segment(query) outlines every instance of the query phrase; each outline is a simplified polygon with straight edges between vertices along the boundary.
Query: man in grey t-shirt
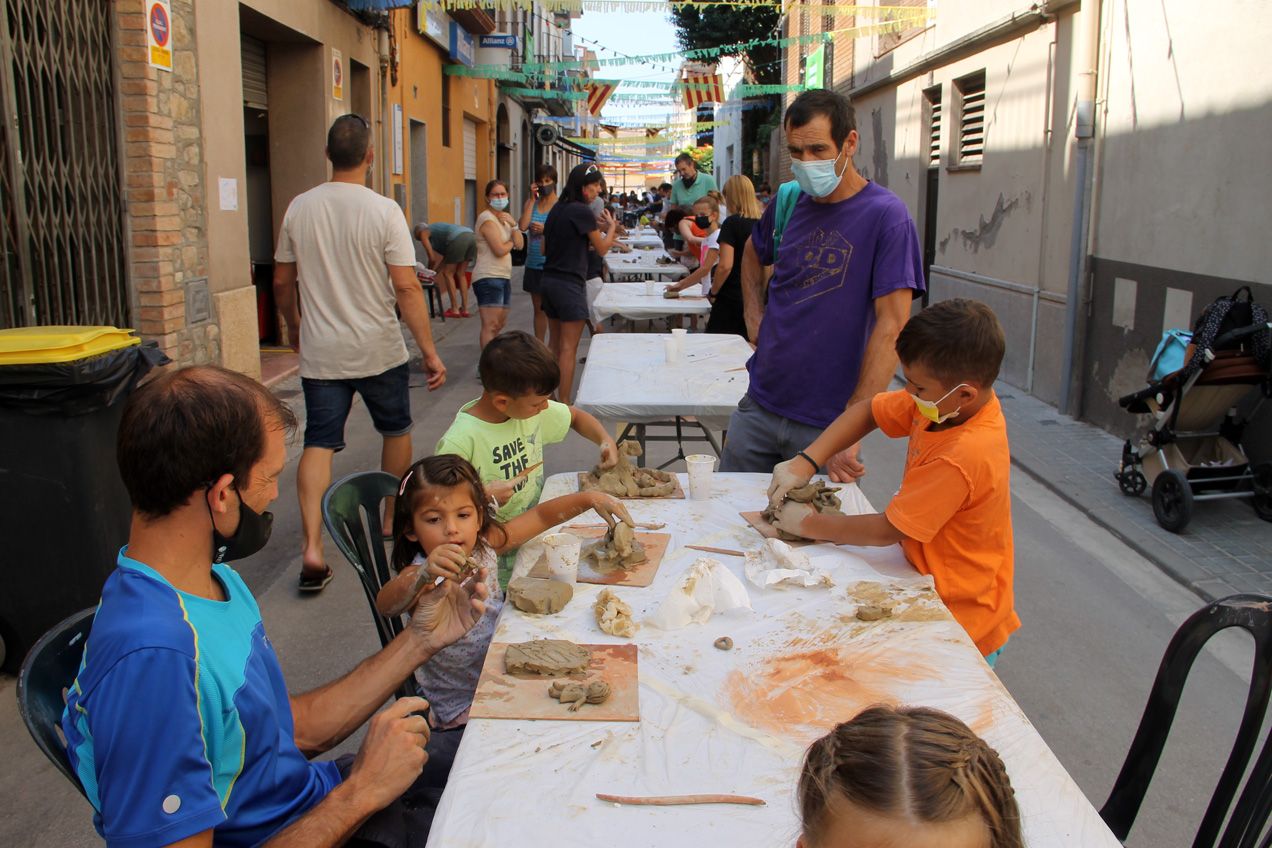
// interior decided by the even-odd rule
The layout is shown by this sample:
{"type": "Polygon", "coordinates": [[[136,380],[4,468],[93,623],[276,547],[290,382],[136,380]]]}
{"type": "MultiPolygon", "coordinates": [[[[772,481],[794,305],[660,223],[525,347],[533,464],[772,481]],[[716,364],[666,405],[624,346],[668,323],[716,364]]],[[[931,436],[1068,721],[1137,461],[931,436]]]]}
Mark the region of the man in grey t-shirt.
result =
{"type": "MultiPolygon", "coordinates": [[[[285,214],[275,255],[274,292],[294,349],[298,351],[307,416],[303,452],[296,475],[304,535],[300,590],[320,591],[333,575],[322,554],[321,498],[331,482],[332,455],[344,447],[344,427],[355,392],[361,396],[383,441],[382,469],[399,477],[412,460],[407,351],[395,307],[421,350],[430,391],[444,384],[446,371],[433,343],[423,292],[416,277],[414,248],[407,223],[396,203],[366,187],[364,178],[373,160],[370,127],[360,115],[349,114],[336,119],[327,136],[327,155],[334,169],[331,180],[294,198],[285,214]]],[[[391,521],[391,508],[386,508],[386,524],[391,521]]]]}

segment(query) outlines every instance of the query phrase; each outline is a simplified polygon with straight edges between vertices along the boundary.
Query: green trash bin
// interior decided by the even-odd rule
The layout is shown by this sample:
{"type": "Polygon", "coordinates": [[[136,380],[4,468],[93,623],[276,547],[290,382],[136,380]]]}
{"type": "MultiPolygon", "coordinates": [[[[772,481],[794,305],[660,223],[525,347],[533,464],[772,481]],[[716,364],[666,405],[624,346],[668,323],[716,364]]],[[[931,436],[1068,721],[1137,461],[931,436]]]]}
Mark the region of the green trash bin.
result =
{"type": "Polygon", "coordinates": [[[0,667],[12,673],[43,632],[71,613],[97,603],[105,577],[114,569],[118,549],[127,541],[131,504],[117,471],[115,441],[124,401],[143,376],[155,366],[169,361],[153,343],[144,344],[129,331],[110,327],[34,327],[0,331],[0,537],[5,541],[0,566],[0,667]]]}

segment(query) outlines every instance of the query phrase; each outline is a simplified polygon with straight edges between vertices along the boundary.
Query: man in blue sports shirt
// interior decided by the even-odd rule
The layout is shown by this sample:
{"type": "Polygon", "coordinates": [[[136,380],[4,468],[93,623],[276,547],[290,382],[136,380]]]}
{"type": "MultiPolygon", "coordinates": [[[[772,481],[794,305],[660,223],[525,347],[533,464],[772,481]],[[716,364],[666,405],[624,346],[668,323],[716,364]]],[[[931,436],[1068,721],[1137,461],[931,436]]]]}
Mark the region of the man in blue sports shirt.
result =
{"type": "Polygon", "coordinates": [[[290,698],[255,600],[239,575],[225,563],[258,552],[269,538],[272,516],[263,510],[278,496],[278,480],[286,461],[285,437],[296,425],[293,414],[259,383],[223,368],[197,366],[167,373],[139,388],[125,408],[118,435],[118,464],[134,508],[129,542],[105,585],[79,674],[69,690],[63,724],[72,766],[96,811],[95,824],[109,846],[333,846],[349,842],[391,846],[424,844],[441,780],[428,769],[426,701],[407,697],[372,715],[416,668],[471,628],[483,611],[484,583],[479,579],[471,594],[452,581],[420,603],[407,630],[336,682],[290,698]],[[370,718],[368,731],[356,757],[317,763],[307,759],[340,743],[370,718]]]}

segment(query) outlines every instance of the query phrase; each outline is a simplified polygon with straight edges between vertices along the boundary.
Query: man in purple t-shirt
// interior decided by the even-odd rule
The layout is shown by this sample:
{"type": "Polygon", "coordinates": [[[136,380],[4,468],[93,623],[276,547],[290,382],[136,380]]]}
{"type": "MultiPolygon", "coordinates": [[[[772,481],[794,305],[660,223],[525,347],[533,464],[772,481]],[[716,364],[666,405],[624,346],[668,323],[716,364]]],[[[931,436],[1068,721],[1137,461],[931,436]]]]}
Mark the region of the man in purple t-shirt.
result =
{"type": "MultiPolygon", "coordinates": [[[[730,423],[721,463],[722,471],[767,472],[811,443],[847,406],[886,389],[896,369],[895,340],[910,314],[912,299],[924,291],[922,259],[916,227],[903,202],[895,194],[860,175],[851,161],[859,145],[853,109],[844,96],[821,89],[802,92],[787,110],[784,126],[794,174],[802,190],[783,232],[778,250],[773,246],[777,201],[768,205],[743,253],[742,282],[748,337],[757,347],[748,364],[750,385],[730,423]],[[763,266],[773,266],[765,306],[763,266]]],[[[832,457],[826,468],[835,482],[850,482],[865,474],[856,445],[832,457]]]]}

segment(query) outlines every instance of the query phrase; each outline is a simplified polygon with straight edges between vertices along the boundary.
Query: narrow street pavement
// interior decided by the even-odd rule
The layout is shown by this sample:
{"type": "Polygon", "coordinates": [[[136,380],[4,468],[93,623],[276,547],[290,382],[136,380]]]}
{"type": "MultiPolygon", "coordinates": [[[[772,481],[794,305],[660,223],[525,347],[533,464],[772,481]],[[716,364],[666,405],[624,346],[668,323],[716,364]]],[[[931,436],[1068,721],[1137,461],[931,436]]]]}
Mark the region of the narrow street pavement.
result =
{"type": "MultiPolygon", "coordinates": [[[[1163,651],[1177,625],[1204,602],[1148,559],[1018,467],[1013,469],[1013,509],[1017,558],[1017,603],[1024,626],[1011,641],[998,667],[1002,680],[1092,802],[1100,807],[1125,756],[1163,651]]],[[[295,460],[301,448],[296,440],[281,486],[272,541],[266,550],[239,567],[259,599],[266,625],[293,691],[307,689],[343,673],[377,647],[366,603],[353,573],[329,541],[327,554],[337,579],[317,597],[299,597],[294,586],[299,567],[300,522],[295,500],[295,460]]],[[[1252,651],[1239,637],[1221,640],[1199,660],[1152,792],[1129,844],[1135,846],[1187,845],[1230,746],[1244,697],[1252,651]]],[[[18,716],[13,678],[0,679],[0,760],[8,764],[0,778],[0,844],[38,848],[97,844],[88,806],[36,750],[18,716]]],[[[461,404],[477,395],[478,320],[434,321],[449,380],[441,391],[412,390],[416,455],[428,453],[461,404]]],[[[873,504],[881,506],[895,489],[901,473],[902,445],[875,434],[864,447],[869,471],[862,488],[873,504]]],[[[336,458],[335,476],[379,466],[379,442],[360,403],[349,420],[347,449],[336,458]]],[[[589,467],[595,460],[591,444],[573,436],[547,452],[548,473],[589,467]]],[[[511,327],[529,327],[528,301],[517,284],[511,327]]],[[[297,378],[279,383],[274,389],[303,414],[297,378]]],[[[666,458],[674,448],[665,444],[651,446],[652,460],[666,458]]],[[[1032,439],[1021,420],[1013,420],[1013,438],[1032,439]]]]}

